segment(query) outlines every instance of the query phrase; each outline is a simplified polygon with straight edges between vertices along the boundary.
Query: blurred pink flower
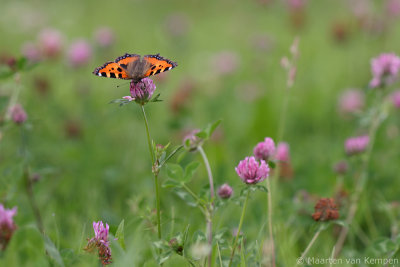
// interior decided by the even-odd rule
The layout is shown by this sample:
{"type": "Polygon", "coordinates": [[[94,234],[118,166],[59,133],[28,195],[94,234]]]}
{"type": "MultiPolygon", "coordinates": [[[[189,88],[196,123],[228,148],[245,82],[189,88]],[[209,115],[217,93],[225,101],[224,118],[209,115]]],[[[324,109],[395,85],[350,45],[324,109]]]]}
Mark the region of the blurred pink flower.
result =
{"type": "Polygon", "coordinates": [[[107,27],[100,27],[102,28],[98,28],[95,33],[95,39],[97,43],[100,47],[109,47],[114,44],[115,38],[114,33],[111,28],[107,27]]]}
{"type": "Polygon", "coordinates": [[[10,108],[9,113],[11,117],[12,120],[17,124],[21,124],[25,122],[27,118],[27,115],[25,111],[21,105],[20,104],[16,104],[10,108]]]}
{"type": "Polygon", "coordinates": [[[89,43],[85,40],[78,40],[76,41],[70,45],[68,52],[68,59],[71,65],[75,67],[81,66],[87,64],[90,59],[92,55],[92,49],[89,43]]]}
{"type": "Polygon", "coordinates": [[[345,142],[345,150],[348,155],[352,155],[361,153],[365,151],[369,143],[369,136],[365,135],[363,136],[354,137],[348,138],[345,142]]]}
{"type": "Polygon", "coordinates": [[[189,21],[188,17],[184,14],[180,13],[175,13],[168,16],[165,21],[164,24],[167,32],[174,37],[178,37],[183,36],[188,32],[189,26],[189,21]]]}
{"type": "Polygon", "coordinates": [[[41,58],[41,54],[40,50],[37,46],[37,45],[31,42],[27,42],[22,46],[21,51],[22,55],[32,62],[38,62],[41,58]]]}
{"type": "Polygon", "coordinates": [[[290,160],[289,151],[289,147],[288,143],[284,142],[279,142],[276,149],[275,159],[279,161],[286,162],[290,160]]]}
{"type": "Polygon", "coordinates": [[[247,184],[255,184],[262,181],[269,176],[269,167],[264,160],[260,160],[260,164],[252,155],[251,157],[247,157],[243,160],[239,162],[238,166],[234,169],[243,182],[247,184]]]}
{"type": "Polygon", "coordinates": [[[391,16],[396,17],[400,15],[400,0],[387,0],[386,3],[386,10],[387,14],[391,16]]]}
{"type": "Polygon", "coordinates": [[[39,44],[39,46],[43,52],[44,55],[51,58],[59,55],[63,47],[63,39],[64,39],[62,35],[58,30],[52,29],[43,29],[39,34],[38,40],[39,44]]]}
{"type": "Polygon", "coordinates": [[[395,107],[400,109],[400,90],[397,90],[393,92],[391,96],[393,103],[395,107]]]}
{"type": "Polygon", "coordinates": [[[344,160],[342,160],[338,162],[334,165],[333,169],[335,173],[343,175],[346,173],[349,167],[348,168],[348,163],[344,160]]]}
{"type": "Polygon", "coordinates": [[[361,90],[354,89],[350,89],[342,93],[339,99],[339,108],[340,112],[345,113],[354,113],[360,111],[361,111],[364,106],[365,103],[364,94],[361,90]]]}
{"type": "Polygon", "coordinates": [[[225,184],[222,185],[218,190],[218,196],[223,199],[227,199],[230,198],[233,193],[233,189],[229,185],[225,183],[225,184]]]}
{"type": "Polygon", "coordinates": [[[196,135],[196,134],[200,132],[200,130],[198,129],[194,129],[192,130],[184,136],[183,141],[183,143],[188,150],[191,151],[196,151],[198,146],[202,144],[203,140],[196,135]]]}
{"type": "Polygon", "coordinates": [[[384,53],[371,60],[371,67],[373,78],[370,83],[370,87],[374,88],[379,87],[383,85],[388,85],[392,83],[397,79],[400,68],[400,58],[396,54],[392,53],[384,53]]]}
{"type": "Polygon", "coordinates": [[[348,2],[350,6],[350,8],[355,17],[359,19],[363,19],[368,16],[371,12],[371,5],[369,0],[352,0],[348,2]]]}
{"type": "Polygon", "coordinates": [[[12,209],[5,209],[3,205],[4,204],[0,204],[0,249],[3,250],[5,249],[8,243],[17,227],[16,226],[13,220],[13,216],[15,216],[17,212],[17,206],[12,209]]]}
{"type": "Polygon", "coordinates": [[[294,10],[298,9],[296,10],[300,9],[303,9],[306,4],[306,0],[287,0],[287,3],[290,9],[296,9],[294,10]]]}
{"type": "Polygon", "coordinates": [[[134,98],[137,103],[144,104],[148,102],[151,98],[156,88],[155,84],[152,80],[148,78],[145,78],[140,81],[136,83],[132,80],[130,84],[130,91],[132,98],[134,98]]]}
{"type": "Polygon", "coordinates": [[[239,65],[239,58],[237,54],[237,53],[230,51],[223,51],[214,55],[211,60],[212,65],[215,72],[221,75],[226,75],[231,74],[236,71],[239,65]]]}
{"type": "Polygon", "coordinates": [[[253,150],[253,153],[256,159],[259,160],[263,159],[263,160],[267,161],[274,155],[275,151],[275,144],[272,138],[268,137],[266,137],[264,141],[257,144],[253,150]]]}

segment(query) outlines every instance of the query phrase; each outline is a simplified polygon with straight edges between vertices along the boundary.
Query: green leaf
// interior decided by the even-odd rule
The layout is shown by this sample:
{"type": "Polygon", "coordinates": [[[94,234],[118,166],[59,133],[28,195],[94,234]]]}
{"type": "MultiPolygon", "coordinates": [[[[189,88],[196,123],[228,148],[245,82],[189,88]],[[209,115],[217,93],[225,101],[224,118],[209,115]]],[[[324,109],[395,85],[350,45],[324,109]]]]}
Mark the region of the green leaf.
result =
{"type": "Polygon", "coordinates": [[[201,131],[195,134],[197,137],[198,137],[202,139],[207,139],[208,136],[206,132],[205,131],[201,131]]]}
{"type": "Polygon", "coordinates": [[[45,248],[48,255],[58,266],[65,266],[61,256],[58,250],[54,244],[48,236],[44,235],[43,236],[45,244],[45,248]]]}
{"type": "Polygon", "coordinates": [[[156,96],[152,98],[149,102],[160,102],[164,100],[160,100],[160,98],[159,100],[160,94],[157,94],[156,96]]]}
{"type": "Polygon", "coordinates": [[[187,205],[194,207],[198,206],[198,204],[196,200],[188,193],[185,191],[176,188],[174,191],[187,205]]]}
{"type": "Polygon", "coordinates": [[[218,126],[221,122],[221,119],[213,123],[208,125],[207,126],[205,129],[206,135],[207,133],[207,138],[210,138],[213,133],[218,126]]]}
{"type": "Polygon", "coordinates": [[[200,230],[197,230],[193,235],[192,239],[192,243],[204,242],[208,241],[207,240],[205,233],[200,230]]]}
{"type": "Polygon", "coordinates": [[[246,263],[245,251],[245,249],[243,239],[241,241],[241,247],[240,251],[241,255],[240,254],[241,260],[241,264],[239,265],[245,267],[247,266],[246,263]]]}
{"type": "Polygon", "coordinates": [[[268,166],[273,169],[277,168],[276,167],[276,163],[273,161],[268,161],[268,166]]]}
{"type": "Polygon", "coordinates": [[[173,151],[167,156],[166,156],[165,160],[164,160],[161,162],[159,167],[161,168],[164,164],[168,162],[179,150],[183,148],[183,145],[178,145],[180,146],[175,147],[173,151]]]}
{"type": "Polygon", "coordinates": [[[115,235],[116,239],[117,237],[117,242],[119,243],[123,250],[127,250],[126,249],[124,238],[124,218],[119,225],[115,235]]]}
{"type": "Polygon", "coordinates": [[[263,192],[268,193],[268,189],[264,186],[262,185],[256,185],[254,186],[255,188],[256,189],[263,192]]]}
{"type": "Polygon", "coordinates": [[[28,60],[27,62],[27,59],[24,57],[22,57],[18,59],[17,62],[17,69],[20,70],[24,70],[26,68],[28,60]]]}
{"type": "Polygon", "coordinates": [[[167,167],[167,173],[168,177],[175,180],[182,181],[183,177],[184,177],[184,173],[182,167],[178,164],[168,164],[167,167]]]}
{"type": "Polygon", "coordinates": [[[109,102],[109,104],[111,104],[115,103],[119,104],[120,107],[130,103],[135,103],[135,101],[130,101],[126,99],[116,99],[109,102]]]}
{"type": "Polygon", "coordinates": [[[163,188],[181,188],[182,186],[183,185],[179,182],[175,180],[171,179],[167,179],[162,185],[163,188]]]}
{"type": "Polygon", "coordinates": [[[195,161],[188,164],[185,169],[185,173],[183,178],[183,182],[188,183],[190,181],[194,174],[200,164],[200,163],[195,161]]]}

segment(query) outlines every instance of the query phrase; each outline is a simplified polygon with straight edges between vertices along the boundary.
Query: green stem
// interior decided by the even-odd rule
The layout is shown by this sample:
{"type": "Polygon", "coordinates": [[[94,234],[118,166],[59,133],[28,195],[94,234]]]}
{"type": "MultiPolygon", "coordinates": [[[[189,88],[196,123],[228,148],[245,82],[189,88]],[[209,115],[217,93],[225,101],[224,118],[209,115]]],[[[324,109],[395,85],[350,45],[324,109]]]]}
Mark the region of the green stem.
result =
{"type": "Polygon", "coordinates": [[[210,251],[208,257],[208,266],[211,267],[212,263],[212,241],[213,237],[212,232],[212,222],[214,206],[215,191],[214,190],[213,178],[211,168],[207,157],[202,147],[203,146],[198,146],[197,148],[201,155],[207,171],[210,187],[210,192],[211,206],[209,209],[208,216],[206,217],[207,225],[207,229],[208,243],[210,247],[210,251]]]}
{"type": "Polygon", "coordinates": [[[152,163],[152,168],[154,165],[154,155],[152,147],[150,133],[148,123],[147,117],[145,112],[144,105],[141,105],[141,108],[144,119],[146,131],[147,136],[148,146],[151,157],[152,163]]]}
{"type": "Polygon", "coordinates": [[[147,117],[145,112],[144,105],[141,105],[141,108],[144,119],[147,137],[148,146],[151,157],[152,163],[152,171],[154,175],[154,179],[156,196],[156,202],[157,220],[157,224],[158,238],[160,239],[162,238],[161,225],[160,204],[160,197],[158,181],[158,171],[154,170],[155,166],[154,152],[152,148],[152,144],[150,134],[147,117]]]}
{"type": "Polygon", "coordinates": [[[275,253],[275,249],[273,233],[272,222],[272,200],[271,185],[270,180],[268,177],[267,180],[268,200],[268,221],[269,235],[272,253],[272,266],[274,267],[276,266],[275,253]]]}
{"type": "Polygon", "coordinates": [[[188,187],[184,184],[182,184],[182,186],[195,200],[199,203],[199,207],[204,215],[207,216],[206,208],[202,203],[200,198],[188,187]]]}
{"type": "MultiPolygon", "coordinates": [[[[379,104],[378,109],[374,116],[368,132],[369,139],[369,143],[366,151],[362,159],[361,174],[357,181],[354,193],[352,196],[349,209],[347,214],[346,221],[346,225],[351,225],[357,211],[358,207],[359,200],[364,189],[366,183],[368,179],[368,168],[376,136],[377,131],[379,127],[383,120],[380,118],[382,109],[384,105],[382,95],[378,95],[377,97],[379,104]]],[[[334,257],[337,258],[339,255],[346,239],[349,231],[349,227],[342,227],[342,228],[335,246],[335,253],[334,257]]]]}
{"type": "Polygon", "coordinates": [[[304,258],[307,254],[318,237],[322,230],[323,229],[321,225],[318,230],[314,235],[310,242],[302,254],[301,253],[300,259],[304,259],[304,258]]]}
{"type": "Polygon", "coordinates": [[[229,263],[229,267],[233,264],[232,263],[236,248],[238,239],[240,234],[244,219],[244,217],[248,201],[250,193],[250,190],[248,190],[245,201],[242,211],[241,217],[240,220],[239,225],[236,236],[234,241],[231,255],[229,263]]]}
{"type": "Polygon", "coordinates": [[[156,202],[157,218],[157,222],[158,238],[160,239],[162,238],[161,227],[161,223],[160,206],[160,198],[158,182],[158,175],[156,174],[154,174],[154,178],[156,195],[156,202]]]}

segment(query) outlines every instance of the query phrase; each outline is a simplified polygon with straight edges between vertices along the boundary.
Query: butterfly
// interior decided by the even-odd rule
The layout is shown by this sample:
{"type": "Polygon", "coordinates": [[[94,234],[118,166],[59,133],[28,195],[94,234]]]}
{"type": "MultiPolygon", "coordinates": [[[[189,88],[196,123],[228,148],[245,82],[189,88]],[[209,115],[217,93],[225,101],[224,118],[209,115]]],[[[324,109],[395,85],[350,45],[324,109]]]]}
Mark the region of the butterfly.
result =
{"type": "Polygon", "coordinates": [[[158,54],[154,55],[149,55],[141,56],[137,54],[130,54],[126,53],[126,54],[122,56],[117,58],[114,62],[107,62],[103,65],[97,68],[93,72],[93,74],[103,77],[113,78],[131,80],[136,83],[142,79],[146,77],[158,74],[162,72],[167,71],[176,67],[177,63],[163,57],[158,54]]]}

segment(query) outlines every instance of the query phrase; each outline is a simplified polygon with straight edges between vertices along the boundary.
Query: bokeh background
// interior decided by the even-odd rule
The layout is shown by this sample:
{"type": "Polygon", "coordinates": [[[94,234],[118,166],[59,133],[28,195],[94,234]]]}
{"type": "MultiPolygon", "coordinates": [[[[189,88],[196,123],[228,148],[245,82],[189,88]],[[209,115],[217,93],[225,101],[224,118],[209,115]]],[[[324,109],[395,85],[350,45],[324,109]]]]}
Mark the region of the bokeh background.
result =
{"type": "MultiPolygon", "coordinates": [[[[346,138],[361,133],[355,119],[341,112],[338,103],[340,95],[350,88],[365,89],[371,78],[370,59],[383,52],[400,52],[400,1],[297,0],[206,1],[48,1],[40,0],[24,1],[2,0],[0,12],[0,54],[3,74],[14,59],[25,55],[33,67],[28,71],[2,78],[0,85],[1,108],[6,107],[10,96],[19,88],[18,100],[29,115],[24,138],[32,173],[37,173],[41,177],[33,188],[43,218],[45,231],[59,250],[66,266],[95,266],[97,258],[83,251],[87,238],[93,236],[91,221],[102,220],[110,224],[112,233],[124,218],[128,254],[113,246],[115,266],[152,266],[151,240],[155,238],[155,229],[150,223],[154,206],[154,192],[144,127],[139,106],[133,105],[119,106],[108,102],[129,94],[129,84],[121,80],[97,77],[92,74],[93,69],[126,53],[159,54],[178,63],[178,67],[153,79],[163,102],[148,104],[147,109],[152,137],[160,144],[180,145],[186,132],[220,119],[222,123],[204,148],[209,157],[217,186],[227,182],[239,193],[241,182],[233,169],[239,161],[251,153],[254,145],[266,136],[277,137],[284,97],[289,94],[287,116],[283,141],[289,142],[293,175],[279,181],[280,185],[276,195],[277,207],[275,212],[277,257],[279,266],[291,266],[313,235],[313,197],[330,197],[334,195],[337,176],[332,169],[334,164],[345,157],[343,142],[346,138]],[[296,37],[299,41],[296,79],[293,87],[287,90],[287,72],[281,65],[281,58],[291,55],[289,49],[296,37]]],[[[21,145],[20,128],[4,122],[1,127],[0,154],[0,200],[8,207],[19,206],[15,222],[19,226],[9,246],[0,259],[6,266],[49,266],[42,239],[35,227],[33,214],[23,189],[20,149],[21,145]]],[[[371,163],[373,171],[360,210],[360,230],[371,242],[366,245],[353,236],[348,243],[347,255],[363,255],[372,241],[388,233],[391,225],[385,215],[385,207],[399,199],[399,112],[393,111],[379,133],[371,163]]],[[[181,231],[190,223],[190,233],[205,227],[200,211],[187,205],[168,189],[163,188],[161,196],[165,238],[174,234],[167,231],[173,222],[176,231],[181,231]]],[[[260,192],[251,199],[243,230],[249,239],[263,241],[266,236],[266,195],[260,192]]],[[[216,214],[216,228],[236,228],[241,208],[232,203],[216,214]]],[[[336,238],[332,231],[327,231],[312,252],[329,256],[336,238]]],[[[199,192],[207,185],[206,172],[200,167],[190,187],[199,192]]],[[[179,258],[174,258],[166,266],[186,266],[179,258]]],[[[200,160],[198,154],[187,154],[183,161],[200,160]]],[[[351,177],[346,177],[345,183],[350,189],[353,183],[351,177]]],[[[160,176],[163,181],[166,177],[164,170],[160,176]]]]}

